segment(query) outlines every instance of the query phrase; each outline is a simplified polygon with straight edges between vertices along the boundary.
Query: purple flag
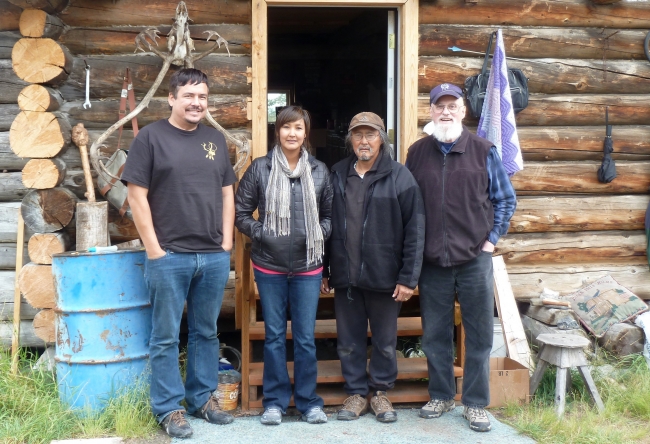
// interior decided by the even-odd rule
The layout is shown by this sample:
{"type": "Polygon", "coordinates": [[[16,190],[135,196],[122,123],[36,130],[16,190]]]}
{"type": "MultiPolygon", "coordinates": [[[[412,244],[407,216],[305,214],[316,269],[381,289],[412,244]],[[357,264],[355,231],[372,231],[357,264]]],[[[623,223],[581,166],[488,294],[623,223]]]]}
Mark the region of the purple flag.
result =
{"type": "Polygon", "coordinates": [[[497,32],[497,39],[490,71],[485,99],[477,131],[477,135],[491,141],[495,146],[501,158],[506,171],[510,177],[523,168],[523,161],[517,131],[508,78],[508,72],[501,28],[497,32]]]}

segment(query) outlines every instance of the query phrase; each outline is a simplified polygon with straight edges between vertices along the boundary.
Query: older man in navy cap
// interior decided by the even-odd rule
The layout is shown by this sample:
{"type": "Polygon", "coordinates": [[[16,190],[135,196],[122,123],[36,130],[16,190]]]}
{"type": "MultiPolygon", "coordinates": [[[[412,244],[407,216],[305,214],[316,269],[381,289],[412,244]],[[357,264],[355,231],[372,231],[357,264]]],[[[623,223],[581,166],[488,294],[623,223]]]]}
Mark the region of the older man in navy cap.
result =
{"type": "Polygon", "coordinates": [[[419,411],[422,418],[436,418],[455,407],[454,398],[456,391],[453,368],[453,317],[455,297],[459,301],[466,334],[462,400],[464,407],[463,416],[467,419],[472,430],[484,432],[490,430],[490,422],[484,409],[489,403],[489,358],[492,345],[494,304],[492,254],[500,237],[506,233],[516,205],[515,193],[496,149],[491,142],[472,134],[461,124],[466,112],[461,89],[455,85],[444,83],[433,88],[430,93],[431,135],[417,141],[410,147],[406,164],[420,186],[425,204],[426,221],[424,259],[418,284],[423,328],[423,349],[427,357],[430,401],[419,411]]]}

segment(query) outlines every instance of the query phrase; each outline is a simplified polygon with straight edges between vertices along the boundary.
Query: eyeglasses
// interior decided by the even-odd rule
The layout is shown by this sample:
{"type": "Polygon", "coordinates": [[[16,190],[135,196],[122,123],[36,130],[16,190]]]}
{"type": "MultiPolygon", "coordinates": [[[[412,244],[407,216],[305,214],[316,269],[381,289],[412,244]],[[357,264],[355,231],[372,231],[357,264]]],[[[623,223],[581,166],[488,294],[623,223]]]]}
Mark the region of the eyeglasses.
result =
{"type": "Polygon", "coordinates": [[[365,136],[365,138],[368,142],[372,142],[380,135],[376,132],[372,133],[365,133],[355,132],[357,133],[352,133],[352,139],[356,141],[361,141],[365,136]]]}
{"type": "Polygon", "coordinates": [[[463,105],[459,106],[458,104],[452,103],[453,104],[444,105],[440,105],[434,104],[433,107],[436,113],[443,113],[446,107],[450,113],[456,113],[462,106],[463,105]]]}

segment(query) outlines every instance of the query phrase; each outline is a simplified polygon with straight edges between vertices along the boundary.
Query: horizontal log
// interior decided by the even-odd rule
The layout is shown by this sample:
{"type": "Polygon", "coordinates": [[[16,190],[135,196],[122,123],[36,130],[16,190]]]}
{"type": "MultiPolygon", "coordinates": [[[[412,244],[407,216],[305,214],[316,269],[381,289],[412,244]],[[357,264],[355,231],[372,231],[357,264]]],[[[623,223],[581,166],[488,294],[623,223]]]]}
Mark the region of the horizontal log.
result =
{"type": "Polygon", "coordinates": [[[68,0],[9,0],[9,2],[23,9],[31,8],[36,9],[41,9],[49,13],[57,13],[62,11],[68,4],[68,0]]]}
{"type": "MultiPolygon", "coordinates": [[[[646,104],[650,103],[650,95],[632,94],[625,95],[605,94],[572,94],[562,95],[530,94],[528,107],[516,115],[517,126],[553,126],[602,125],[604,135],[605,115],[605,109],[609,106],[609,123],[613,125],[646,125],[650,120],[650,107],[646,104]]],[[[418,101],[418,124],[424,126],[431,120],[430,114],[429,95],[419,94],[418,101]]],[[[467,115],[465,120],[476,125],[478,121],[467,115]]]]}
{"type": "Polygon", "coordinates": [[[22,35],[26,37],[37,38],[49,38],[57,40],[64,30],[64,23],[57,17],[49,14],[43,10],[39,9],[24,9],[21,15],[19,23],[19,29],[22,35]]]}
{"type": "MultiPolygon", "coordinates": [[[[11,243],[15,244],[17,240],[16,236],[18,216],[22,202],[0,202],[0,243],[11,243]]],[[[33,233],[25,227],[25,240],[26,242],[33,233]]]]}
{"type": "Polygon", "coordinates": [[[10,145],[13,152],[19,157],[42,158],[50,158],[60,154],[63,149],[70,143],[71,137],[71,128],[65,116],[59,113],[21,111],[13,121],[10,130],[10,145]]]}
{"type": "Polygon", "coordinates": [[[14,45],[12,52],[12,62],[14,71],[19,78],[27,82],[34,83],[43,83],[53,85],[59,85],[66,80],[72,68],[73,58],[69,51],[54,40],[46,38],[39,39],[23,38],[14,45]]]}
{"type": "Polygon", "coordinates": [[[599,344],[609,352],[621,357],[642,352],[644,344],[644,331],[636,325],[625,323],[616,323],[607,330],[603,337],[598,339],[599,344]]]}
{"type": "Polygon", "coordinates": [[[0,89],[2,90],[2,94],[0,94],[0,104],[15,104],[20,93],[29,83],[23,80],[19,79],[12,69],[12,63],[10,59],[0,59],[0,89]]]}
{"type": "MultiPolygon", "coordinates": [[[[5,170],[9,172],[14,171],[20,171],[28,161],[30,159],[18,157],[10,148],[9,141],[9,132],[0,132],[0,171],[5,170]]],[[[78,148],[71,143],[65,147],[65,151],[57,157],[64,161],[69,169],[74,170],[82,167],[78,148]]],[[[116,131],[107,138],[104,144],[100,149],[100,155],[107,158],[111,156],[117,148],[118,132],[116,131]]],[[[128,148],[133,138],[132,130],[125,129],[122,135],[121,148],[128,148]]],[[[250,129],[244,128],[228,129],[232,135],[242,135],[251,140],[250,129]]],[[[95,140],[105,131],[103,130],[90,130],[89,133],[91,141],[95,140]]],[[[229,144],[229,153],[231,158],[231,162],[234,163],[235,153],[235,148],[229,144]]]]}
{"type": "MultiPolygon", "coordinates": [[[[162,59],[154,55],[148,54],[96,56],[81,58],[75,58],[69,78],[60,88],[61,94],[68,100],[85,100],[85,83],[86,79],[85,62],[90,66],[90,98],[118,98],[121,90],[122,81],[126,68],[130,68],[136,97],[139,101],[149,90],[162,67],[162,59]]],[[[210,80],[210,94],[238,94],[251,95],[251,86],[247,82],[246,68],[251,66],[251,57],[244,56],[210,55],[196,63],[195,67],[205,72],[210,80]]],[[[169,79],[176,68],[171,68],[161,84],[156,94],[160,97],[166,97],[168,92],[169,79]]]]}
{"type": "MultiPolygon", "coordinates": [[[[68,28],[59,40],[64,45],[74,54],[81,54],[85,55],[133,53],[135,49],[135,37],[141,32],[148,28],[147,26],[113,26],[109,28],[68,28]]],[[[194,42],[196,52],[199,53],[214,45],[214,37],[207,43],[205,31],[215,31],[228,41],[230,54],[250,54],[251,40],[251,26],[246,24],[211,24],[209,25],[189,25],[190,34],[194,42]]],[[[159,26],[160,36],[166,36],[169,32],[170,26],[159,26]]],[[[165,48],[165,38],[158,43],[165,48]]]]}
{"type": "MultiPolygon", "coordinates": [[[[16,242],[11,243],[11,242],[6,243],[2,242],[0,245],[0,270],[16,270],[16,242]]],[[[27,243],[25,243],[23,251],[23,263],[29,262],[27,243]]]]}
{"type": "MultiPolygon", "coordinates": [[[[0,59],[11,59],[11,52],[15,44],[21,37],[20,33],[16,31],[0,31],[0,59]]],[[[0,10],[2,10],[2,1],[0,1],[0,10]]],[[[0,20],[0,26],[1,24],[1,18],[0,20]]]]}
{"type": "Polygon", "coordinates": [[[16,117],[20,112],[20,107],[16,104],[0,104],[0,131],[8,131],[16,117]]]}
{"type": "Polygon", "coordinates": [[[465,0],[420,1],[419,12],[419,22],[423,24],[450,24],[524,26],[634,28],[647,28],[647,24],[650,20],[650,5],[646,2],[638,2],[634,0],[623,1],[613,5],[595,6],[584,0],[521,0],[513,3],[512,0],[499,0],[481,1],[469,3],[465,0]]]}
{"type": "Polygon", "coordinates": [[[646,300],[650,299],[650,288],[648,284],[650,276],[647,263],[635,265],[595,264],[591,265],[564,265],[522,266],[518,265],[508,266],[508,274],[516,300],[524,300],[539,297],[545,287],[558,292],[563,296],[572,293],[606,275],[610,275],[619,283],[641,298],[646,300]]]}
{"type": "Polygon", "coordinates": [[[602,163],[593,161],[577,162],[554,162],[528,162],[524,165],[524,169],[516,174],[511,178],[512,184],[519,195],[591,193],[606,194],[646,194],[650,188],[650,161],[638,162],[620,161],[616,163],[617,177],[611,182],[606,184],[598,181],[597,172],[602,163]]]}
{"type": "Polygon", "coordinates": [[[585,331],[581,328],[566,330],[561,330],[555,326],[551,326],[525,315],[521,317],[523,326],[526,336],[533,346],[540,350],[543,344],[536,339],[542,334],[560,334],[574,336],[578,336],[590,340],[589,349],[593,349],[593,345],[591,344],[591,340],[585,331]]]}
{"type": "MultiPolygon", "coordinates": [[[[45,347],[47,344],[35,334],[32,320],[20,321],[20,336],[19,338],[21,347],[45,347]]],[[[0,322],[0,347],[9,349],[12,345],[13,329],[13,324],[10,320],[6,322],[0,322]]]]}
{"type": "Polygon", "coordinates": [[[22,180],[22,172],[13,172],[11,173],[0,173],[0,201],[11,202],[21,201],[30,190],[23,185],[22,180]]]}
{"type": "Polygon", "coordinates": [[[17,31],[19,28],[19,20],[23,9],[10,3],[9,1],[5,0],[0,0],[0,11],[3,11],[0,15],[0,31],[17,31]]]}
{"type": "MultiPolygon", "coordinates": [[[[519,127],[517,131],[522,149],[524,161],[559,160],[601,160],[603,156],[603,143],[605,132],[605,126],[589,127],[568,127],[519,127]]],[[[616,160],[650,160],[650,126],[614,126],[612,133],[614,152],[612,157],[616,160]]]]}
{"type": "Polygon", "coordinates": [[[588,232],[568,233],[555,232],[537,233],[513,233],[501,238],[496,247],[495,251],[497,255],[502,255],[507,265],[576,264],[586,263],[591,264],[597,263],[604,264],[638,263],[646,259],[646,236],[644,231],[602,231],[588,232]]]}
{"type": "MultiPolygon", "coordinates": [[[[65,102],[60,111],[66,113],[72,126],[82,122],[86,128],[90,129],[94,128],[105,129],[109,127],[118,120],[118,112],[120,105],[119,99],[108,99],[104,100],[92,100],[90,109],[84,109],[82,101],[65,102]]],[[[242,95],[222,95],[214,94],[209,97],[209,111],[218,123],[225,128],[237,128],[248,125],[246,108],[247,104],[246,98],[242,95]]],[[[147,108],[138,115],[138,123],[140,127],[158,120],[168,118],[170,114],[167,98],[157,98],[151,100],[147,108]]],[[[124,127],[131,127],[130,121],[124,127]]],[[[0,114],[0,123],[2,122],[0,114]]]]}
{"type": "Polygon", "coordinates": [[[35,84],[25,87],[18,96],[18,104],[21,110],[26,111],[50,112],[58,110],[63,102],[63,99],[58,91],[54,89],[40,85],[35,84]]]}
{"type": "MultiPolygon", "coordinates": [[[[94,0],[70,0],[67,8],[59,15],[68,26],[91,27],[130,25],[137,26],[153,26],[170,23],[174,16],[178,2],[177,0],[122,0],[118,2],[98,2],[94,0]]],[[[187,3],[189,17],[194,24],[227,23],[250,23],[251,11],[251,0],[233,0],[216,2],[211,0],[198,0],[187,3]]]]}
{"type": "MultiPolygon", "coordinates": [[[[647,60],[631,61],[610,60],[604,61],[600,60],[558,59],[548,58],[546,59],[508,60],[508,68],[520,68],[528,79],[528,88],[531,93],[562,94],[588,93],[593,94],[650,94],[650,65],[647,60]]],[[[466,78],[479,73],[483,62],[482,58],[450,57],[419,57],[418,85],[420,93],[427,93],[438,84],[447,82],[463,85],[466,78]]]]}
{"type": "MultiPolygon", "coordinates": [[[[0,321],[13,320],[14,302],[15,271],[10,271],[0,270],[0,321]]],[[[20,318],[24,320],[33,320],[34,316],[38,311],[27,303],[21,295],[21,309],[20,318]]]]}
{"type": "Polygon", "coordinates": [[[644,230],[644,224],[646,209],[650,200],[650,195],[630,195],[628,196],[564,196],[542,197],[525,196],[517,198],[517,208],[510,222],[509,233],[524,233],[558,231],[572,232],[610,230],[644,230]]]}
{"type": "MultiPolygon", "coordinates": [[[[528,58],[596,59],[646,59],[642,44],[647,32],[640,30],[589,28],[544,28],[520,27],[448,25],[435,24],[420,24],[419,29],[419,56],[448,56],[452,53],[448,47],[455,46],[467,51],[485,52],[491,32],[501,28],[507,57],[528,58]]],[[[462,56],[470,53],[455,53],[462,56]]]]}
{"type": "Polygon", "coordinates": [[[551,326],[557,326],[558,322],[568,318],[578,322],[580,321],[571,309],[566,309],[552,308],[546,305],[529,305],[528,309],[524,312],[526,316],[551,326]]]}

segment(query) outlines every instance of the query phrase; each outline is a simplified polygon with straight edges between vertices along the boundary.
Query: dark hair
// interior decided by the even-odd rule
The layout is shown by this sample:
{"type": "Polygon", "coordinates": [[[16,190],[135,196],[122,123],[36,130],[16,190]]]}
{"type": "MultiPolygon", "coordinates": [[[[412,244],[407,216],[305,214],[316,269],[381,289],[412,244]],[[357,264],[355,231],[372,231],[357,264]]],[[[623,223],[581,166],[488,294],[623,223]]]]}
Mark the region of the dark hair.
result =
{"type": "MultiPolygon", "coordinates": [[[[378,129],[380,138],[382,143],[380,149],[382,151],[386,154],[392,159],[394,159],[394,155],[389,136],[384,130],[378,129]]],[[[345,144],[348,149],[350,153],[354,153],[353,144],[352,146],[351,136],[352,132],[348,131],[345,138],[345,144]]]]}
{"type": "Polygon", "coordinates": [[[310,115],[308,111],[299,106],[286,106],[277,116],[275,124],[275,145],[280,146],[279,130],[284,124],[295,122],[302,119],[305,124],[305,139],[303,145],[308,149],[312,148],[309,143],[310,125],[310,115]]]}
{"type": "Polygon", "coordinates": [[[198,69],[190,68],[182,68],[174,73],[170,78],[169,87],[169,92],[176,98],[179,88],[188,84],[194,85],[204,83],[209,87],[208,79],[207,75],[198,69]]]}

